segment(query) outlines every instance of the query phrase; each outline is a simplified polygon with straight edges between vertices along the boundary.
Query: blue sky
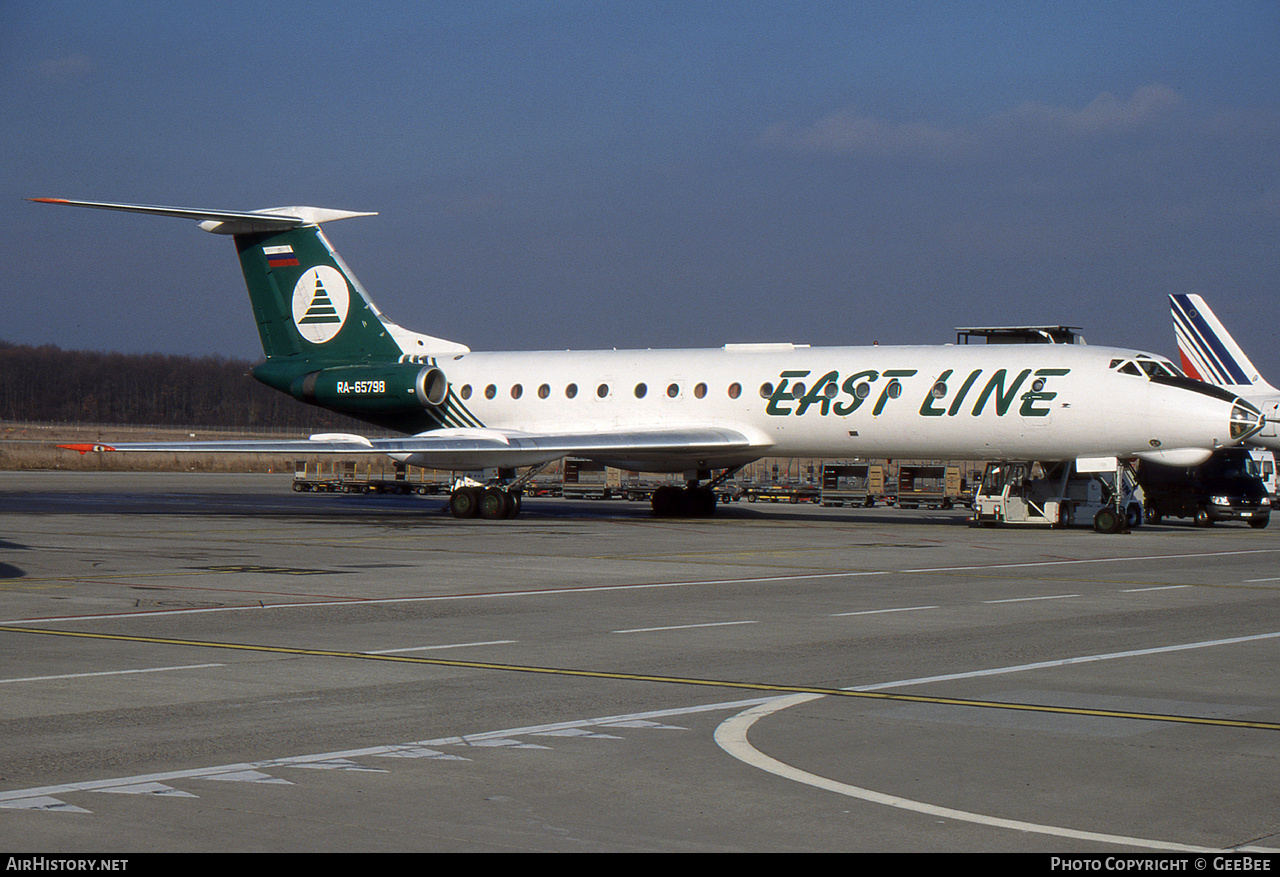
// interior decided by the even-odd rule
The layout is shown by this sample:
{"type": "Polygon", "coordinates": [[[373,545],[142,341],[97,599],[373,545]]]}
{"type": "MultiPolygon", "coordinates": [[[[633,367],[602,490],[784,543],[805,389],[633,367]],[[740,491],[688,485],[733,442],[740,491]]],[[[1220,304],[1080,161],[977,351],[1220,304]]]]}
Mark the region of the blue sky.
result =
{"type": "Polygon", "coordinates": [[[1088,340],[1175,354],[1166,294],[1201,292],[1273,382],[1280,381],[1276,313],[1280,252],[1280,2],[688,2],[85,3],[0,1],[0,250],[6,268],[0,340],[88,349],[261,356],[231,243],[182,221],[52,208],[22,200],[42,195],[242,210],[299,203],[381,213],[329,226],[329,236],[386,314],[407,327],[486,349],[718,346],[726,342],[785,340],[823,345],[952,342],[955,326],[1059,322],[1083,327],[1088,340]]]}

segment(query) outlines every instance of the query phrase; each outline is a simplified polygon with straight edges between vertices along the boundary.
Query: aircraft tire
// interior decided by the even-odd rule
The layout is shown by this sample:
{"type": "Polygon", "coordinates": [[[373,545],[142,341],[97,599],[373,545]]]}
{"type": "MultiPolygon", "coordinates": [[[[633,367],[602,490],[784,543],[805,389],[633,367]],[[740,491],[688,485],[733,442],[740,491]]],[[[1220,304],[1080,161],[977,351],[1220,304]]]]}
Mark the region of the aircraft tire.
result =
{"type": "Polygon", "coordinates": [[[1097,533],[1119,533],[1123,519],[1113,508],[1108,507],[1099,510],[1096,514],[1094,520],[1094,528],[1097,533]]]}
{"type": "Polygon", "coordinates": [[[669,485],[664,485],[654,491],[651,500],[651,507],[654,515],[658,517],[673,517],[679,514],[682,506],[682,495],[683,491],[679,488],[669,485]]]}
{"type": "Polygon", "coordinates": [[[459,487],[451,493],[449,503],[450,512],[456,518],[471,518],[477,516],[479,505],[479,493],[475,488],[467,487],[459,487]]]}
{"type": "Polygon", "coordinates": [[[485,520],[500,520],[509,516],[511,500],[508,492],[496,487],[484,488],[480,493],[478,504],[478,515],[485,520]]]}
{"type": "Polygon", "coordinates": [[[515,491],[507,491],[509,502],[505,518],[512,519],[518,517],[522,509],[522,493],[517,490],[515,491]]]}
{"type": "Polygon", "coordinates": [[[711,488],[703,487],[693,487],[687,489],[682,497],[684,509],[686,514],[693,517],[710,517],[714,515],[717,502],[716,494],[711,488]]]}

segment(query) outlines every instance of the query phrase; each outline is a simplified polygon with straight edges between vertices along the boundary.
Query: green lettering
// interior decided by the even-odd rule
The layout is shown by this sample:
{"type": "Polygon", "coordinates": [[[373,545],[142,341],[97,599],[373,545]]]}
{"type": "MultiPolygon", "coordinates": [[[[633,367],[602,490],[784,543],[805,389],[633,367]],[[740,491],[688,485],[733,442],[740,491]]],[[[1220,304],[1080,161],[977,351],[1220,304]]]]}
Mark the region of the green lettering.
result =
{"type": "Polygon", "coordinates": [[[997,416],[1002,416],[1006,413],[1023,381],[1031,374],[1031,369],[1024,369],[1013,382],[1006,393],[1004,389],[1004,382],[1007,373],[1005,369],[1000,369],[992,377],[979,397],[972,412],[975,417],[980,415],[989,397],[994,392],[996,396],[996,410],[997,416]]]}
{"type": "Polygon", "coordinates": [[[810,372],[805,370],[802,371],[781,371],[779,384],[770,397],[766,409],[766,413],[775,416],[782,416],[789,415],[791,411],[790,407],[784,408],[780,407],[779,402],[792,402],[792,394],[789,389],[788,379],[807,376],[810,372]]]}
{"type": "Polygon", "coordinates": [[[945,395],[945,383],[952,373],[953,369],[948,369],[940,375],[935,383],[934,387],[930,387],[925,397],[920,409],[920,415],[925,416],[942,416],[945,412],[943,409],[934,407],[934,402],[936,398],[934,394],[934,388],[941,384],[944,390],[943,395],[945,395]]]}
{"type": "Polygon", "coordinates": [[[956,397],[948,410],[948,416],[955,416],[958,412],[963,401],[968,392],[982,371],[981,369],[975,369],[968,377],[962,385],[956,397]]]}
{"type": "Polygon", "coordinates": [[[798,406],[795,412],[798,416],[804,414],[810,406],[816,404],[820,404],[820,414],[824,416],[828,414],[832,398],[825,393],[825,389],[829,384],[834,390],[838,385],[838,372],[832,371],[819,378],[799,402],[798,406]]]}
{"type": "Polygon", "coordinates": [[[882,376],[891,379],[882,392],[872,412],[873,416],[877,416],[882,412],[889,398],[898,398],[902,392],[902,384],[895,378],[913,376],[918,372],[914,369],[909,370],[886,370],[882,376]]]}
{"type": "MultiPolygon", "coordinates": [[[[1024,417],[1046,417],[1051,413],[1051,409],[1035,407],[1035,402],[1046,402],[1056,397],[1057,392],[1043,392],[1043,381],[1040,381],[1041,389],[1029,391],[1021,396],[1022,404],[1019,410],[1019,414],[1024,417]]],[[[1068,373],[1070,369],[1038,369],[1036,373],[1037,378],[1052,376],[1060,376],[1068,373]]]]}
{"type": "Polygon", "coordinates": [[[853,399],[852,403],[847,405],[841,402],[836,402],[833,407],[835,415],[844,416],[850,414],[862,405],[866,397],[857,395],[857,387],[861,382],[874,383],[879,377],[879,373],[874,370],[866,370],[850,375],[843,383],[841,389],[853,399]]]}

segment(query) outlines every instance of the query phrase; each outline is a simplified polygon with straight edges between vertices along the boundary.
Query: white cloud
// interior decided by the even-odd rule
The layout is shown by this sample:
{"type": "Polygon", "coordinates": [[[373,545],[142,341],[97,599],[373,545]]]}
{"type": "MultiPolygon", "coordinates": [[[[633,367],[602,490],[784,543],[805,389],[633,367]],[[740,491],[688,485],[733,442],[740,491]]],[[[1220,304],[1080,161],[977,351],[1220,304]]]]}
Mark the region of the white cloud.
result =
{"type": "Polygon", "coordinates": [[[1183,100],[1180,94],[1159,84],[1138,88],[1128,100],[1122,100],[1110,93],[1103,93],[1079,111],[1029,102],[1021,105],[1008,115],[1013,118],[1035,126],[1041,126],[1058,133],[1091,136],[1105,136],[1130,132],[1155,125],[1183,100]]]}
{"type": "Polygon", "coordinates": [[[1101,139],[1155,126],[1183,101],[1178,93],[1159,84],[1138,88],[1130,98],[1122,100],[1106,92],[1079,110],[1030,102],[970,125],[943,128],[917,122],[899,123],[857,113],[854,109],[836,110],[807,126],[787,122],[771,126],[757,139],[758,145],[792,151],[846,155],[861,154],[955,160],[964,160],[993,149],[1009,139],[1058,139],[1064,136],[1091,139],[1101,139]]]}

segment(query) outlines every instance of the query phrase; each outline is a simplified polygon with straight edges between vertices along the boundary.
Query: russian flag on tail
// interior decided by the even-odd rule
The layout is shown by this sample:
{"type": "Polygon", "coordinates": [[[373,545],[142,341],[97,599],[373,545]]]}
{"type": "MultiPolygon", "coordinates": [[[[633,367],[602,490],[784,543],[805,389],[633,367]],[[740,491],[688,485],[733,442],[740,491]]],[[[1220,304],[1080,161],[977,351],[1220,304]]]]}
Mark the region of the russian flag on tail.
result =
{"type": "Polygon", "coordinates": [[[281,245],[279,246],[271,246],[262,248],[265,256],[266,256],[269,268],[274,268],[296,266],[300,264],[291,245],[281,245]]]}

